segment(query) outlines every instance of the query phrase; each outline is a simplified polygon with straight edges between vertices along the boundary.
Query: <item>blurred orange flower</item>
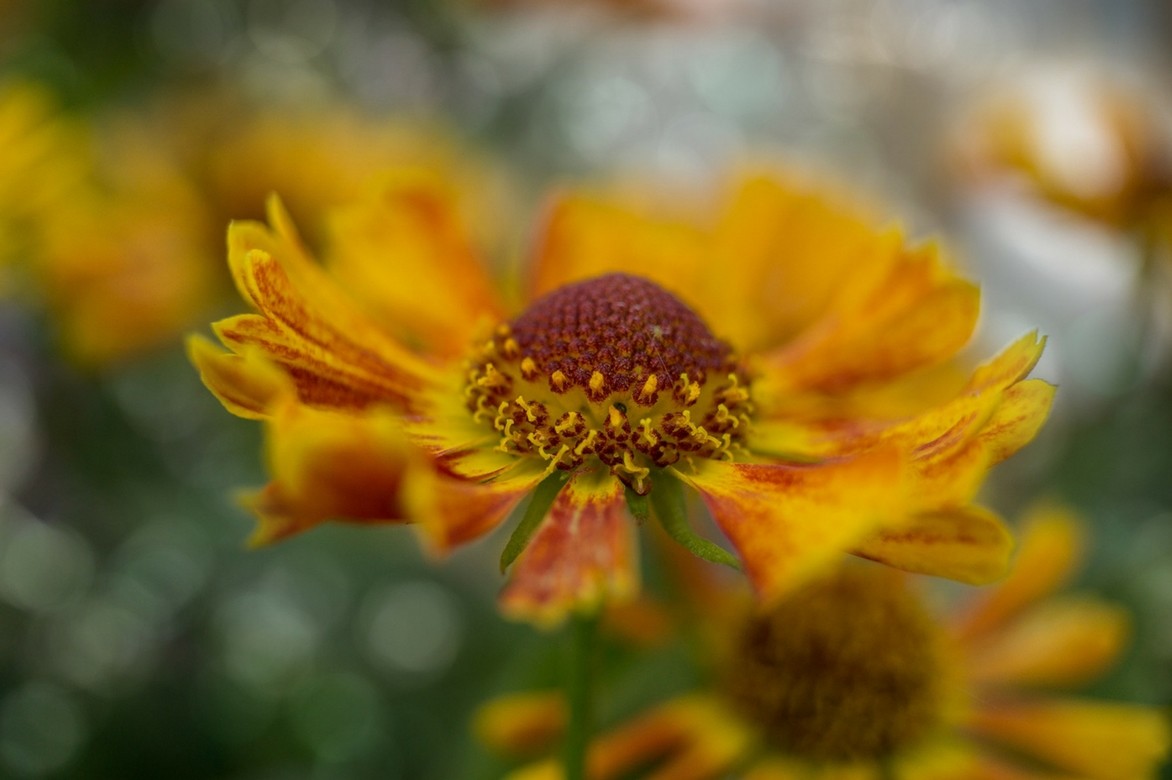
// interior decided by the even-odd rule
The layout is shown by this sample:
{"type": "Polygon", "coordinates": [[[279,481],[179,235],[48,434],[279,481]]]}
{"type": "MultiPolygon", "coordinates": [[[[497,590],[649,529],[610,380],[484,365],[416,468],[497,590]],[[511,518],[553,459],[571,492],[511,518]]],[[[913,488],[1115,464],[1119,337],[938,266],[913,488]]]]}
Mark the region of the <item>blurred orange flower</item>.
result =
{"type": "Polygon", "coordinates": [[[1148,209],[1172,188],[1172,138],[1159,113],[1159,95],[1134,91],[1103,73],[1095,73],[1071,63],[1039,66],[978,101],[962,118],[953,140],[954,161],[961,177],[977,182],[1016,183],[1044,200],[1117,227],[1131,227],[1150,216],[1148,209]]]}
{"type": "Polygon", "coordinates": [[[189,350],[207,386],[237,415],[267,420],[270,437],[302,452],[297,470],[275,467],[269,493],[315,498],[313,510],[262,500],[257,541],[277,540],[326,518],[416,522],[431,549],[442,552],[488,533],[527,497],[531,497],[501,559],[513,572],[501,598],[505,612],[547,624],[571,610],[633,595],[638,583],[636,547],[628,514],[657,517],[675,538],[703,557],[732,564],[734,558],[687,527],[684,487],[697,492],[734,546],[761,598],[771,602],[847,551],[907,569],[983,583],[1003,574],[1012,540],[1000,518],[971,502],[988,469],[1030,441],[1048,413],[1054,388],[1026,378],[1043,348],[1036,335],[1027,336],[929,402],[920,393],[929,374],[968,341],[978,313],[978,288],[953,274],[934,246],[907,247],[899,230],[876,231],[858,212],[815,191],[759,175],[737,183],[715,226],[655,216],[576,193],[555,198],[542,226],[534,263],[522,277],[527,308],[514,314],[485,270],[450,182],[414,168],[391,177],[374,198],[334,214],[323,267],[313,260],[279,201],[272,201],[268,225],[239,221],[229,230],[229,261],[241,295],[255,310],[214,324],[228,353],[195,336],[189,350]],[[290,428],[289,403],[330,414],[354,441],[347,464],[387,475],[357,486],[336,463],[344,435],[318,448],[312,427],[290,428]],[[336,479],[370,494],[323,507],[320,496],[342,496],[336,479]],[[399,419],[406,441],[377,433],[389,412],[399,419]],[[388,494],[395,468],[412,468],[413,478],[398,481],[403,495],[388,494]]]}
{"type": "MultiPolygon", "coordinates": [[[[983,780],[1071,777],[1111,780],[1154,777],[1170,746],[1168,717],[1151,707],[1070,698],[1055,691],[1091,681],[1110,667],[1125,647],[1129,623],[1123,609],[1089,596],[1054,595],[1077,564],[1082,541],[1081,527],[1068,512],[1054,508],[1036,511],[1028,520],[1014,571],[1004,583],[973,598],[955,620],[936,622],[904,579],[873,567],[847,567],[827,579],[814,581],[768,612],[755,613],[727,587],[714,596],[710,582],[693,621],[711,640],[708,653],[715,679],[713,688],[671,700],[601,735],[590,748],[588,776],[596,780],[631,776],[701,780],[725,777],[733,770],[752,780],[832,779],[983,780]]],[[[531,753],[557,739],[564,716],[556,694],[539,693],[502,698],[482,709],[476,727],[482,742],[513,753],[531,753]]],[[[515,780],[561,778],[557,762],[543,762],[514,773],[515,780]]]]}

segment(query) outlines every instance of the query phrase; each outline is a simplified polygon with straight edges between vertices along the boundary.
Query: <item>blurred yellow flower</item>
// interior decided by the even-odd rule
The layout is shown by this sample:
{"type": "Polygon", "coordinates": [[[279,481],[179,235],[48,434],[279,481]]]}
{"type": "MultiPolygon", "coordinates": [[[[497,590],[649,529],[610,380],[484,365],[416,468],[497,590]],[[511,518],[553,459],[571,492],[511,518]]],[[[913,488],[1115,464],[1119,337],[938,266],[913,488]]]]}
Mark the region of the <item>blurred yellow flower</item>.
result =
{"type": "MultiPolygon", "coordinates": [[[[713,688],[673,699],[601,735],[590,748],[588,776],[596,780],[633,776],[679,780],[715,780],[733,773],[750,780],[882,780],[1018,780],[1071,777],[1111,780],[1154,777],[1169,748],[1170,732],[1167,715],[1147,706],[1073,699],[1056,691],[1091,681],[1110,667],[1125,646],[1129,620],[1122,609],[1089,596],[1055,595],[1078,561],[1082,532],[1068,512],[1046,508],[1029,518],[1014,571],[1004,583],[975,597],[952,622],[936,622],[903,577],[872,567],[846,567],[827,579],[816,580],[768,612],[754,613],[730,591],[712,594],[713,581],[693,620],[710,638],[713,688]]],[[[486,744],[514,753],[530,753],[555,741],[564,718],[556,694],[508,696],[485,707],[477,718],[477,733],[486,744]]],[[[514,780],[554,779],[563,776],[556,762],[543,762],[514,773],[514,780]]]]}
{"type": "MultiPolygon", "coordinates": [[[[358,196],[381,170],[409,163],[450,170],[463,177],[471,190],[499,193],[502,184],[486,167],[472,164],[436,128],[380,121],[339,106],[294,109],[253,103],[223,94],[175,97],[150,106],[66,124],[42,93],[20,86],[0,95],[0,139],[9,150],[0,163],[0,255],[20,253],[33,294],[48,306],[66,352],[86,365],[107,365],[174,342],[228,293],[228,284],[217,256],[223,243],[222,226],[233,216],[263,216],[265,197],[275,189],[289,194],[291,205],[315,233],[324,233],[326,211],[358,196]],[[19,244],[14,225],[28,226],[19,244]]],[[[494,209],[484,208],[484,235],[489,236],[499,221],[488,216],[494,209]]],[[[491,204],[508,202],[504,197],[489,197],[491,204]]]]}
{"type": "Polygon", "coordinates": [[[731,556],[687,527],[684,487],[697,492],[737,551],[761,598],[772,601],[847,551],[910,570],[984,583],[1003,574],[1012,540],[1000,518],[971,502],[988,469],[1030,441],[1048,413],[1054,388],[1025,378],[1043,347],[1029,334],[930,403],[918,396],[927,376],[968,341],[978,313],[978,290],[949,269],[934,246],[908,247],[898,230],[877,231],[853,209],[812,190],[759,175],[736,184],[715,225],[663,218],[576,193],[555,198],[542,225],[534,262],[524,275],[525,310],[512,314],[482,263],[449,181],[415,168],[392,176],[374,198],[335,213],[321,266],[313,260],[279,201],[272,201],[268,224],[235,222],[229,230],[229,262],[241,295],[256,311],[214,324],[228,353],[195,336],[189,350],[207,386],[237,415],[266,420],[270,440],[299,452],[295,469],[272,456],[273,482],[258,501],[258,543],[279,539],[327,518],[416,522],[431,549],[442,552],[486,534],[531,495],[501,560],[513,570],[501,600],[507,613],[547,624],[602,600],[627,598],[638,589],[637,552],[628,513],[656,516],[675,538],[702,556],[731,563],[731,556]],[[289,404],[308,406],[322,418],[315,426],[292,427],[289,404]],[[349,465],[383,475],[360,485],[337,463],[343,452],[349,465]],[[387,432],[386,415],[398,418],[404,437],[387,432]],[[890,416],[891,398],[903,398],[904,416],[890,416]],[[395,468],[412,470],[410,478],[393,479],[395,468]],[[333,419],[337,435],[320,432],[333,419]]]}
{"type": "Polygon", "coordinates": [[[31,82],[0,83],[0,149],[4,150],[0,157],[0,267],[10,264],[27,254],[36,241],[36,232],[51,216],[83,176],[88,159],[82,134],[78,127],[62,117],[48,92],[31,82]]]}

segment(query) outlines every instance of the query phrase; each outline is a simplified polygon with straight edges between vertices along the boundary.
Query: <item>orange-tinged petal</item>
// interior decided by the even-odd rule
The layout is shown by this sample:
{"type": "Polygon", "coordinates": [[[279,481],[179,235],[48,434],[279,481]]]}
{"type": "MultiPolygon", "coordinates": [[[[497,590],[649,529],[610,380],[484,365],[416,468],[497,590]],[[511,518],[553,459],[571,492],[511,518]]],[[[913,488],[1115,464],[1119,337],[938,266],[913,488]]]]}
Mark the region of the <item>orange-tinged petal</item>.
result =
{"type": "Polygon", "coordinates": [[[474,540],[495,529],[544,476],[536,464],[524,464],[489,481],[473,480],[452,472],[444,461],[436,461],[429,471],[417,474],[407,486],[405,500],[427,547],[433,554],[442,555],[463,544],[474,540]]]}
{"type": "Polygon", "coordinates": [[[716,522],[735,547],[759,596],[767,602],[781,597],[882,526],[898,521],[905,505],[904,463],[898,453],[883,449],[851,460],[810,466],[738,464],[710,461],[699,465],[695,474],[679,473],[680,477],[697,489],[716,522]]]}
{"type": "Polygon", "coordinates": [[[511,694],[495,698],[480,708],[474,717],[473,730],[479,742],[498,752],[521,756],[534,754],[547,750],[561,738],[567,722],[567,709],[563,691],[542,691],[511,694]]]}
{"type": "Polygon", "coordinates": [[[980,437],[989,449],[991,462],[995,464],[1011,456],[1035,438],[1042,425],[1048,417],[1053,403],[1056,387],[1042,380],[1035,379],[1018,382],[1004,391],[996,411],[980,433],[980,437]]]}
{"type": "MultiPolygon", "coordinates": [[[[292,232],[291,221],[276,199],[270,201],[270,221],[275,227],[265,235],[265,228],[255,223],[234,223],[229,229],[230,266],[243,295],[269,320],[268,334],[280,333],[280,339],[274,337],[275,358],[290,357],[309,356],[310,362],[326,362],[346,366],[351,374],[381,383],[391,390],[385,400],[403,405],[435,379],[434,370],[355,309],[354,301],[344,294],[326,272],[311,261],[292,232]]],[[[259,334],[249,332],[239,334],[246,344],[259,334]]],[[[293,366],[312,373],[312,367],[293,366]]],[[[256,345],[266,348],[259,340],[256,345]]]]}
{"type": "Polygon", "coordinates": [[[202,336],[191,336],[187,341],[187,350],[190,361],[198,369],[202,381],[230,412],[244,418],[261,419],[267,417],[274,403],[284,397],[291,396],[294,391],[288,377],[267,360],[254,351],[235,354],[221,350],[202,336]]]}
{"type": "Polygon", "coordinates": [[[915,368],[941,363],[957,352],[970,339],[979,311],[979,289],[970,282],[948,275],[939,259],[935,247],[929,246],[905,253],[899,262],[870,289],[861,289],[861,285],[849,286],[818,324],[788,345],[764,358],[774,375],[784,377],[784,383],[795,390],[810,389],[837,392],[862,382],[890,379],[915,368]]]}
{"type": "Polygon", "coordinates": [[[1125,610],[1094,598],[1067,597],[1047,601],[1037,605],[1006,626],[969,648],[966,673],[979,683],[1021,685],[1070,686],[1091,681],[1109,668],[1125,647],[1129,634],[1129,620],[1125,610]]]}
{"type": "Polygon", "coordinates": [[[978,757],[973,747],[950,737],[941,736],[939,738],[930,740],[916,748],[904,752],[894,761],[891,774],[903,780],[974,780],[981,777],[977,772],[978,757]]]}
{"type": "Polygon", "coordinates": [[[1008,569],[1013,543],[1012,535],[1001,519],[986,509],[974,505],[915,516],[909,524],[896,528],[881,529],[853,548],[854,554],[906,571],[945,577],[972,584],[984,584],[1003,577],[1008,569]]]}
{"type": "Polygon", "coordinates": [[[1153,708],[1136,705],[1063,700],[1007,704],[980,709],[974,713],[970,726],[980,735],[995,739],[1081,777],[1105,780],[1154,777],[1157,765],[1169,753],[1170,735],[1167,715],[1153,708]]]}
{"type": "Polygon", "coordinates": [[[821,317],[842,288],[843,280],[857,277],[862,269],[890,267],[898,253],[903,239],[892,231],[877,232],[864,208],[843,204],[847,197],[770,174],[755,173],[737,183],[714,231],[713,258],[705,291],[723,335],[743,350],[758,351],[787,341],[821,317]]]}
{"type": "Polygon", "coordinates": [[[385,181],[376,194],[334,214],[329,224],[332,238],[327,265],[337,280],[377,317],[410,342],[421,344],[434,353],[457,354],[467,348],[478,328],[486,321],[496,322],[503,319],[503,309],[473,246],[468,230],[457,207],[457,194],[433,172],[417,169],[401,169],[385,181]]]}
{"type": "Polygon", "coordinates": [[[634,769],[656,760],[663,760],[647,777],[657,780],[716,780],[751,749],[753,736],[750,730],[715,700],[704,696],[694,695],[673,700],[598,738],[591,746],[588,757],[589,776],[594,780],[605,780],[627,776],[634,769]]]}
{"type": "Polygon", "coordinates": [[[962,637],[975,637],[986,633],[1007,621],[1032,603],[1057,590],[1080,562],[1085,544],[1083,527],[1074,514],[1060,507],[1043,505],[1031,511],[1024,522],[1018,554],[1010,575],[999,586],[981,593],[957,622],[956,631],[962,637]]]}
{"type": "Polygon", "coordinates": [[[282,405],[268,421],[266,449],[272,481],[263,490],[246,501],[261,521],[251,539],[251,544],[268,544],[332,519],[371,523],[403,522],[409,519],[402,500],[402,489],[409,472],[416,469],[423,456],[411,446],[394,416],[384,410],[358,416],[319,411],[292,402],[282,405]]]}
{"type": "Polygon", "coordinates": [[[281,365],[303,403],[321,408],[357,411],[378,403],[407,403],[403,387],[392,377],[377,371],[368,370],[341,359],[330,349],[298,337],[262,315],[244,313],[213,323],[213,330],[225,345],[239,353],[259,352],[275,363],[281,365]]]}
{"type": "Polygon", "coordinates": [[[571,610],[596,608],[602,601],[621,600],[633,596],[638,588],[637,558],[632,522],[627,515],[623,484],[606,470],[578,469],[557,496],[547,516],[513,566],[509,581],[501,595],[501,608],[509,616],[526,619],[542,625],[551,625],[563,620],[571,610]]]}
{"type": "Polygon", "coordinates": [[[630,272],[636,268],[639,275],[661,285],[695,307],[703,304],[704,296],[699,294],[697,274],[702,266],[707,239],[701,230],[684,222],[648,216],[631,209],[582,194],[567,194],[556,198],[550,205],[536,249],[530,296],[534,298],[568,283],[613,272],[630,272]]]}
{"type": "Polygon", "coordinates": [[[976,368],[965,389],[977,391],[990,387],[1005,388],[1021,380],[1030,373],[1040,358],[1047,340],[1039,335],[1035,330],[1024,335],[993,358],[976,368]]]}

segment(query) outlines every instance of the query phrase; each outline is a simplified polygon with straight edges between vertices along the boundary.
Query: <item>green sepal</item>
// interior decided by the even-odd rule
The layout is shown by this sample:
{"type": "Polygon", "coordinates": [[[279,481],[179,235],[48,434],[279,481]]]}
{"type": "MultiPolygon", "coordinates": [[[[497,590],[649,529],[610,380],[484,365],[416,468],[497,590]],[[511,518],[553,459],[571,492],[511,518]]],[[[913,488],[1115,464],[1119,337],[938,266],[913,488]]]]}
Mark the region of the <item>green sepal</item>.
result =
{"type": "Polygon", "coordinates": [[[628,509],[631,514],[640,525],[645,523],[650,519],[651,513],[648,495],[641,495],[635,492],[630,487],[625,487],[625,497],[628,509]]]}
{"type": "Polygon", "coordinates": [[[656,475],[656,479],[650,494],[650,502],[661,525],[670,537],[690,552],[703,560],[740,570],[740,563],[733,554],[709,540],[697,534],[688,524],[685,498],[682,483],[665,469],[656,475]]]}
{"type": "Polygon", "coordinates": [[[556,470],[541,481],[533,491],[528,504],[521,519],[515,527],[502,552],[500,560],[500,571],[505,572],[527,546],[531,538],[548,513],[560,491],[570,477],[570,471],[556,470]]]}

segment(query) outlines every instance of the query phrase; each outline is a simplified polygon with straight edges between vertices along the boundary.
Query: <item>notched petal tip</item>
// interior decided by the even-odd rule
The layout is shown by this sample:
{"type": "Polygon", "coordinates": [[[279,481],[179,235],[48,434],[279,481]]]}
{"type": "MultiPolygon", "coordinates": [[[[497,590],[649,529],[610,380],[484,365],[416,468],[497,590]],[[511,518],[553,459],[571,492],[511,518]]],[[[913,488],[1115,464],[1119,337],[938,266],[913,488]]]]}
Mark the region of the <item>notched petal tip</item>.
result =
{"type": "Polygon", "coordinates": [[[292,396],[294,391],[287,377],[275,366],[257,352],[250,350],[237,354],[223,350],[201,335],[193,334],[187,338],[186,349],[189,360],[198,370],[202,382],[231,413],[247,419],[263,419],[268,417],[274,407],[282,398],[292,396]]]}

